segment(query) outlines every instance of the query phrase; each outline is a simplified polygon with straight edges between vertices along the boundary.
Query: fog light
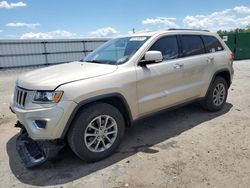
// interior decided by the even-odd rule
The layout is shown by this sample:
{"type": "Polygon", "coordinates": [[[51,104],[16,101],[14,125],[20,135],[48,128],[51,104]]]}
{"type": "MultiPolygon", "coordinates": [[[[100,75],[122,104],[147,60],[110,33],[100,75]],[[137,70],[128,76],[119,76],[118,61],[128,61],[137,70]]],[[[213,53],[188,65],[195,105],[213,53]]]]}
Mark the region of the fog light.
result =
{"type": "Polygon", "coordinates": [[[45,120],[34,120],[33,123],[33,125],[40,129],[45,129],[47,124],[47,121],[45,120]]]}

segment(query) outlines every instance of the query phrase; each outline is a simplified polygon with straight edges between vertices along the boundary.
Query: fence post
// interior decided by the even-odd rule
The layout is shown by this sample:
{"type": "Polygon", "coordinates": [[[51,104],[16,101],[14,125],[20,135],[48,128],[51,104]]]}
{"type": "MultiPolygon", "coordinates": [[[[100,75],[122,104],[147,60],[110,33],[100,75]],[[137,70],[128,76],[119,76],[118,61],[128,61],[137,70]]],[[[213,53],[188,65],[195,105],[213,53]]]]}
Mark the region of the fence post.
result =
{"type": "Polygon", "coordinates": [[[47,46],[46,47],[47,42],[45,41],[42,42],[44,49],[44,53],[43,53],[45,56],[45,65],[49,65],[48,61],[48,57],[47,46]]]}
{"type": "Polygon", "coordinates": [[[82,41],[83,45],[84,58],[86,55],[86,41],[82,41]]]}

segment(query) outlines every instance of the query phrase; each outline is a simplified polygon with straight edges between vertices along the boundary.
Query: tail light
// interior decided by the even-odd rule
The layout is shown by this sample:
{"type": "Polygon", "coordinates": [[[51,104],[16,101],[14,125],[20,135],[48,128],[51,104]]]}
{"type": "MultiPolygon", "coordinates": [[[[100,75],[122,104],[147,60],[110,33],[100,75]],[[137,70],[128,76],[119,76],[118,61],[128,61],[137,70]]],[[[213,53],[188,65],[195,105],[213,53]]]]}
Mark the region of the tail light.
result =
{"type": "Polygon", "coordinates": [[[230,60],[233,61],[234,59],[234,54],[232,52],[230,55],[230,60]]]}

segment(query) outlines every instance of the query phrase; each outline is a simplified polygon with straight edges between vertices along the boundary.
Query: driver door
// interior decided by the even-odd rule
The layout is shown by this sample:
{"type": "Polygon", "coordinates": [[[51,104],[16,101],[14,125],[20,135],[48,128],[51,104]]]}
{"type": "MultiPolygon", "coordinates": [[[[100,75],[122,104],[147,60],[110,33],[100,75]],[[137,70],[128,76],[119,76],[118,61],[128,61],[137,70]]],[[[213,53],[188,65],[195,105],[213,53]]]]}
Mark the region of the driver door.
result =
{"type": "Polygon", "coordinates": [[[183,66],[179,58],[179,49],[177,40],[177,36],[173,35],[171,36],[166,36],[159,39],[153,44],[149,50],[150,51],[152,50],[161,51],[163,56],[163,61],[161,62],[149,64],[145,66],[136,66],[137,80],[137,91],[139,107],[139,114],[142,115],[153,112],[166,107],[174,104],[181,100],[181,94],[177,88],[181,85],[182,79],[182,68],[183,66]]]}

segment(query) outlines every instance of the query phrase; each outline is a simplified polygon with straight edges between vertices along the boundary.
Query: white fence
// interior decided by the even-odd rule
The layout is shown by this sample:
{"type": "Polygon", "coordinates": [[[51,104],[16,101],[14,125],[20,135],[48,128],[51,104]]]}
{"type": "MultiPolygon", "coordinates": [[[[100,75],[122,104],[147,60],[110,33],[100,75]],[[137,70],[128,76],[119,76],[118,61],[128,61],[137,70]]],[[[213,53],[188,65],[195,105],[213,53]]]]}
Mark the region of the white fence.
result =
{"type": "Polygon", "coordinates": [[[87,54],[91,52],[109,39],[101,39],[64,39],[56,40],[58,39],[48,40],[0,40],[0,68],[19,67],[23,66],[46,65],[62,63],[79,60],[84,58],[87,54]]]}

